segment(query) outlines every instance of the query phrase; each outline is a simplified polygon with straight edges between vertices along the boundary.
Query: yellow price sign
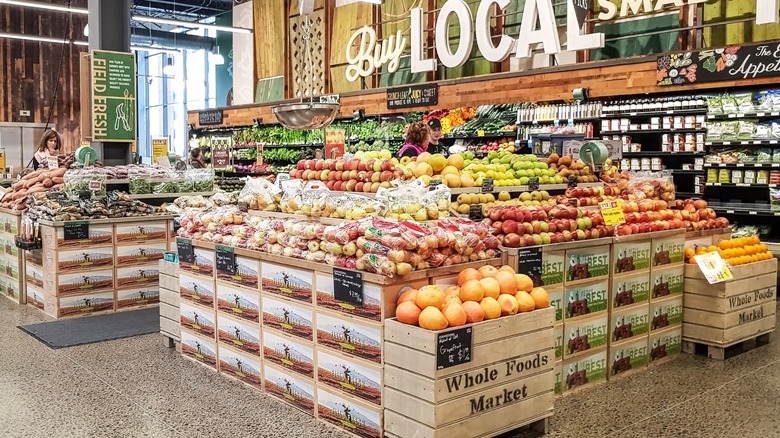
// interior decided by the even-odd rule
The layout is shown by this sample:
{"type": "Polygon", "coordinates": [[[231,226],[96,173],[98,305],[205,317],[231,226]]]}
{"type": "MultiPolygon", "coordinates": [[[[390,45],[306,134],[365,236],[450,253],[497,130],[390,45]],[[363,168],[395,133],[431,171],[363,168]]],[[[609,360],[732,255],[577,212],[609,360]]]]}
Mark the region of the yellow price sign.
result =
{"type": "Polygon", "coordinates": [[[722,258],[718,252],[712,252],[694,256],[694,259],[707,280],[711,284],[723,282],[730,280],[734,278],[729,266],[722,258]]]}
{"type": "Polygon", "coordinates": [[[599,203],[599,207],[606,226],[613,226],[620,225],[626,223],[624,214],[621,203],[618,201],[611,201],[607,202],[599,203]]]}
{"type": "Polygon", "coordinates": [[[159,158],[168,156],[168,151],[169,145],[167,137],[165,138],[152,138],[152,162],[157,164],[159,158]]]}
{"type": "Polygon", "coordinates": [[[477,134],[478,137],[484,137],[485,135],[485,131],[483,130],[479,130],[477,134]]]}

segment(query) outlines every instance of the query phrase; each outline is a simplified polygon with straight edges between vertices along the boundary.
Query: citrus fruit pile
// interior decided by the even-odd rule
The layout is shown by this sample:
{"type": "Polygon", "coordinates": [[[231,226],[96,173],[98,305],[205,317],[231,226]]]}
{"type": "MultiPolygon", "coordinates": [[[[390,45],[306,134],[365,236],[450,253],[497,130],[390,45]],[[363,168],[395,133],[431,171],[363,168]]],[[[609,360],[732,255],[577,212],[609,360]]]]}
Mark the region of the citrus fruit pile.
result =
{"type": "Polygon", "coordinates": [[[749,236],[721,241],[717,246],[700,246],[695,249],[690,248],[686,250],[686,258],[689,263],[696,263],[693,256],[707,253],[718,252],[723,259],[732,266],[737,266],[760,261],[769,260],[774,257],[765,244],[762,244],[757,236],[749,236]]]}

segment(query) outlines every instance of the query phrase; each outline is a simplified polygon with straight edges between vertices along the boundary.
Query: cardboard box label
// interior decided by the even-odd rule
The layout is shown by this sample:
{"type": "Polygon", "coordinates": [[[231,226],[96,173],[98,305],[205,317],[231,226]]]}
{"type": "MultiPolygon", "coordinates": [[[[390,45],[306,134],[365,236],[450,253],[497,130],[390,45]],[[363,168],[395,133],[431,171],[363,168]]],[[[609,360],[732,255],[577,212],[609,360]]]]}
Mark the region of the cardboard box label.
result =
{"type": "Polygon", "coordinates": [[[45,299],[43,291],[32,286],[28,284],[26,288],[27,303],[43,311],[45,307],[45,299]]]}
{"type": "Polygon", "coordinates": [[[260,261],[241,256],[235,256],[235,273],[232,274],[228,272],[220,271],[217,272],[217,278],[229,282],[243,286],[249,287],[254,289],[258,289],[259,272],[260,268],[260,261]]]}
{"type": "Polygon", "coordinates": [[[563,252],[547,252],[543,251],[542,256],[542,269],[541,278],[538,283],[536,278],[531,278],[534,282],[534,286],[547,286],[561,284],[564,282],[564,272],[565,258],[563,252]]]}
{"type": "Polygon", "coordinates": [[[660,266],[664,265],[684,262],[684,256],[685,238],[683,234],[682,236],[652,240],[653,254],[653,266],[660,266]]]}
{"type": "Polygon", "coordinates": [[[104,293],[99,293],[83,296],[59,298],[58,302],[57,317],[80,315],[104,311],[114,310],[114,292],[106,292],[104,293]]]}
{"type": "Polygon", "coordinates": [[[159,287],[155,285],[150,287],[127,290],[121,290],[117,292],[117,308],[119,309],[150,305],[159,303],[160,297],[159,287]]]}
{"type": "Polygon", "coordinates": [[[297,305],[287,301],[265,296],[262,301],[263,313],[263,322],[264,326],[276,329],[287,334],[300,338],[311,341],[313,340],[313,309],[303,306],[297,305]]]}
{"type": "Polygon", "coordinates": [[[263,352],[265,360],[310,378],[314,378],[314,351],[312,347],[287,337],[278,336],[266,330],[263,335],[263,352]]]}
{"type": "Polygon", "coordinates": [[[566,318],[571,318],[595,313],[606,310],[608,306],[609,284],[609,280],[590,285],[585,285],[572,288],[567,288],[565,293],[566,313],[566,318]]]}
{"type": "Polygon", "coordinates": [[[217,284],[217,307],[218,311],[227,315],[252,322],[259,323],[260,305],[260,294],[247,291],[221,284],[217,284]]]}
{"type": "Polygon", "coordinates": [[[80,250],[60,251],[55,254],[55,250],[47,250],[45,254],[45,267],[52,269],[57,269],[60,271],[78,271],[103,266],[111,266],[114,262],[114,256],[111,248],[97,249],[91,251],[85,248],[84,250],[80,250]],[[56,258],[56,266],[55,263],[55,256],[56,258]]]}
{"type": "Polygon", "coordinates": [[[151,264],[144,266],[130,267],[120,268],[116,269],[116,289],[127,288],[137,288],[146,285],[157,285],[159,282],[159,264],[151,264]]]}
{"type": "Polygon", "coordinates": [[[654,271],[651,275],[652,297],[657,298],[673,295],[680,295],[683,293],[684,285],[684,264],[677,267],[654,271]]]}
{"type": "Polygon", "coordinates": [[[682,327],[679,326],[674,328],[651,333],[650,335],[649,346],[650,349],[649,354],[651,363],[662,358],[681,353],[682,337],[682,327]]]}
{"type": "Polygon", "coordinates": [[[611,299],[613,308],[619,308],[634,304],[648,301],[650,294],[650,273],[644,272],[622,277],[614,277],[612,283],[612,297],[611,299]]]}
{"type": "Polygon", "coordinates": [[[363,324],[351,319],[340,319],[318,312],[316,317],[317,333],[317,343],[332,348],[337,351],[363,358],[376,363],[381,363],[382,341],[381,333],[379,328],[363,324]]]}
{"type": "Polygon", "coordinates": [[[26,278],[28,285],[31,284],[40,288],[44,288],[44,277],[43,270],[37,266],[28,263],[26,266],[26,278]]]}
{"type": "Polygon", "coordinates": [[[114,285],[113,270],[107,270],[103,271],[98,271],[83,273],[77,273],[57,275],[57,285],[55,290],[55,274],[46,273],[45,288],[47,293],[53,294],[57,293],[61,296],[87,293],[94,290],[107,289],[113,289],[114,285]]]}
{"type": "Polygon", "coordinates": [[[563,307],[564,299],[564,289],[561,287],[548,290],[548,295],[550,299],[550,305],[555,308],[555,321],[563,321],[564,317],[563,307]]]}
{"type": "Polygon", "coordinates": [[[327,309],[350,315],[375,321],[381,321],[381,313],[382,293],[379,286],[366,283],[363,284],[363,303],[362,305],[345,302],[336,299],[334,289],[333,277],[329,275],[316,273],[317,305],[327,309]]]}
{"type": "MultiPolygon", "coordinates": [[[[59,247],[72,247],[93,246],[98,244],[111,243],[113,239],[113,232],[114,230],[112,225],[89,225],[89,238],[81,240],[65,240],[65,236],[64,227],[56,227],[56,238],[59,247]]],[[[46,245],[50,246],[54,246],[53,237],[48,231],[53,228],[47,227],[43,227],[45,232],[43,240],[46,245]]]]}
{"type": "Polygon", "coordinates": [[[564,391],[568,391],[578,387],[606,380],[608,372],[607,363],[607,351],[603,350],[599,352],[577,359],[573,359],[569,361],[564,361],[563,365],[564,379],[564,391]]]}
{"type": "Polygon", "coordinates": [[[271,395],[291,404],[309,414],[314,416],[314,389],[313,385],[304,380],[265,364],[264,373],[265,390],[271,395]]]}
{"type": "Polygon", "coordinates": [[[649,307],[646,305],[641,305],[637,307],[618,311],[611,312],[611,341],[616,342],[647,334],[649,331],[650,320],[649,322],[649,307]]]}
{"type": "Polygon", "coordinates": [[[352,433],[357,433],[359,430],[359,436],[370,438],[378,438],[382,435],[381,416],[379,411],[372,410],[339,396],[329,391],[322,388],[318,388],[317,395],[317,408],[318,418],[335,425],[352,433]]]}
{"type": "Polygon", "coordinates": [[[619,243],[614,244],[614,248],[615,259],[613,260],[614,274],[643,270],[650,268],[651,262],[651,243],[649,239],[645,241],[639,241],[619,243]]]}
{"type": "Polygon", "coordinates": [[[554,326],[555,346],[555,356],[556,360],[560,360],[563,356],[564,346],[564,324],[557,324],[554,326]]]}
{"type": "Polygon", "coordinates": [[[162,259],[164,254],[167,250],[167,244],[163,243],[150,243],[143,246],[122,246],[116,247],[116,266],[120,267],[144,264],[155,262],[162,259]]]}
{"type": "Polygon", "coordinates": [[[610,367],[610,375],[612,376],[634,369],[645,367],[649,364],[649,354],[648,341],[647,337],[643,337],[634,341],[630,341],[626,343],[621,343],[610,347],[609,353],[610,367]]]}
{"type": "Polygon", "coordinates": [[[563,386],[563,382],[562,378],[563,374],[563,361],[557,361],[554,370],[555,374],[554,387],[554,394],[562,394],[563,386]]]}
{"type": "Polygon", "coordinates": [[[214,298],[214,282],[203,279],[192,277],[185,274],[180,274],[180,295],[182,299],[191,301],[207,307],[213,306],[214,298]]]}
{"type": "Polygon", "coordinates": [[[255,356],[260,356],[260,327],[256,325],[227,318],[217,318],[218,338],[219,342],[229,346],[246,352],[255,356]]]}
{"type": "Polygon", "coordinates": [[[651,331],[653,331],[682,323],[683,315],[683,296],[680,296],[650,303],[651,331]]]}
{"type": "Polygon", "coordinates": [[[317,382],[327,385],[353,396],[377,405],[381,405],[382,387],[382,371],[361,364],[354,360],[350,360],[340,356],[332,355],[324,351],[317,351],[317,382]]]}
{"type": "Polygon", "coordinates": [[[566,281],[575,281],[608,276],[610,269],[610,246],[600,246],[598,247],[566,251],[567,269],[566,281]]]}
{"type": "Polygon", "coordinates": [[[262,379],[261,362],[259,358],[243,354],[227,349],[220,349],[218,353],[219,359],[219,368],[221,372],[230,376],[238,379],[258,389],[262,389],[262,379]]]}
{"type": "Polygon", "coordinates": [[[182,327],[206,337],[213,338],[216,330],[216,319],[213,311],[191,305],[185,302],[180,302],[180,323],[182,327]]]}
{"type": "Polygon", "coordinates": [[[141,242],[151,240],[163,240],[167,238],[167,222],[146,222],[142,224],[126,225],[116,225],[115,234],[117,243],[122,243],[141,242]]]}
{"type": "Polygon", "coordinates": [[[602,346],[606,346],[608,342],[608,319],[605,312],[604,316],[573,322],[566,321],[564,325],[564,339],[566,342],[565,356],[568,357],[574,354],[597,348],[602,346]]]}
{"type": "Polygon", "coordinates": [[[197,336],[186,331],[181,331],[181,344],[182,354],[206,365],[216,369],[217,361],[217,353],[216,341],[197,336]]]}
{"type": "Polygon", "coordinates": [[[261,266],[262,276],[262,292],[275,294],[294,299],[308,303],[312,303],[313,293],[312,294],[313,272],[293,268],[264,262],[261,266]]]}
{"type": "Polygon", "coordinates": [[[190,264],[180,259],[180,267],[184,270],[189,270],[195,273],[210,277],[213,275],[215,262],[215,255],[213,251],[200,248],[194,248],[194,262],[190,264]]]}

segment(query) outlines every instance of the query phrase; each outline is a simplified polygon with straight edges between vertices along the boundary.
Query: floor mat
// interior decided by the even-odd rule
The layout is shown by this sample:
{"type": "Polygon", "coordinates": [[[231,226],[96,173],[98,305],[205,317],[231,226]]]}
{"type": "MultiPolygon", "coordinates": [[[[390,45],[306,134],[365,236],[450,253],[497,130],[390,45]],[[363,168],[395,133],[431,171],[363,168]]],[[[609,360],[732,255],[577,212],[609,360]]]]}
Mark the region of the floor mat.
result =
{"type": "Polygon", "coordinates": [[[55,349],[87,344],[160,332],[158,307],[147,309],[68,319],[27,325],[18,327],[47,345],[51,348],[55,349]]]}

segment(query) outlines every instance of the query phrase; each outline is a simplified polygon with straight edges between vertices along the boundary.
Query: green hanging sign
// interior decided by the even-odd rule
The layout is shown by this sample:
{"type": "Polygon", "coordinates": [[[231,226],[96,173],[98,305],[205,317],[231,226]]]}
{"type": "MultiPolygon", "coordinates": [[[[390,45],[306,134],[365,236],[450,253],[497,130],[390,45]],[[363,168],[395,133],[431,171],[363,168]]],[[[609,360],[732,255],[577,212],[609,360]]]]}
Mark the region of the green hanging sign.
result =
{"type": "Polygon", "coordinates": [[[103,51],[92,51],[91,56],[92,125],[92,140],[106,142],[128,142],[136,140],[136,71],[135,55],[130,53],[103,51]]]}

